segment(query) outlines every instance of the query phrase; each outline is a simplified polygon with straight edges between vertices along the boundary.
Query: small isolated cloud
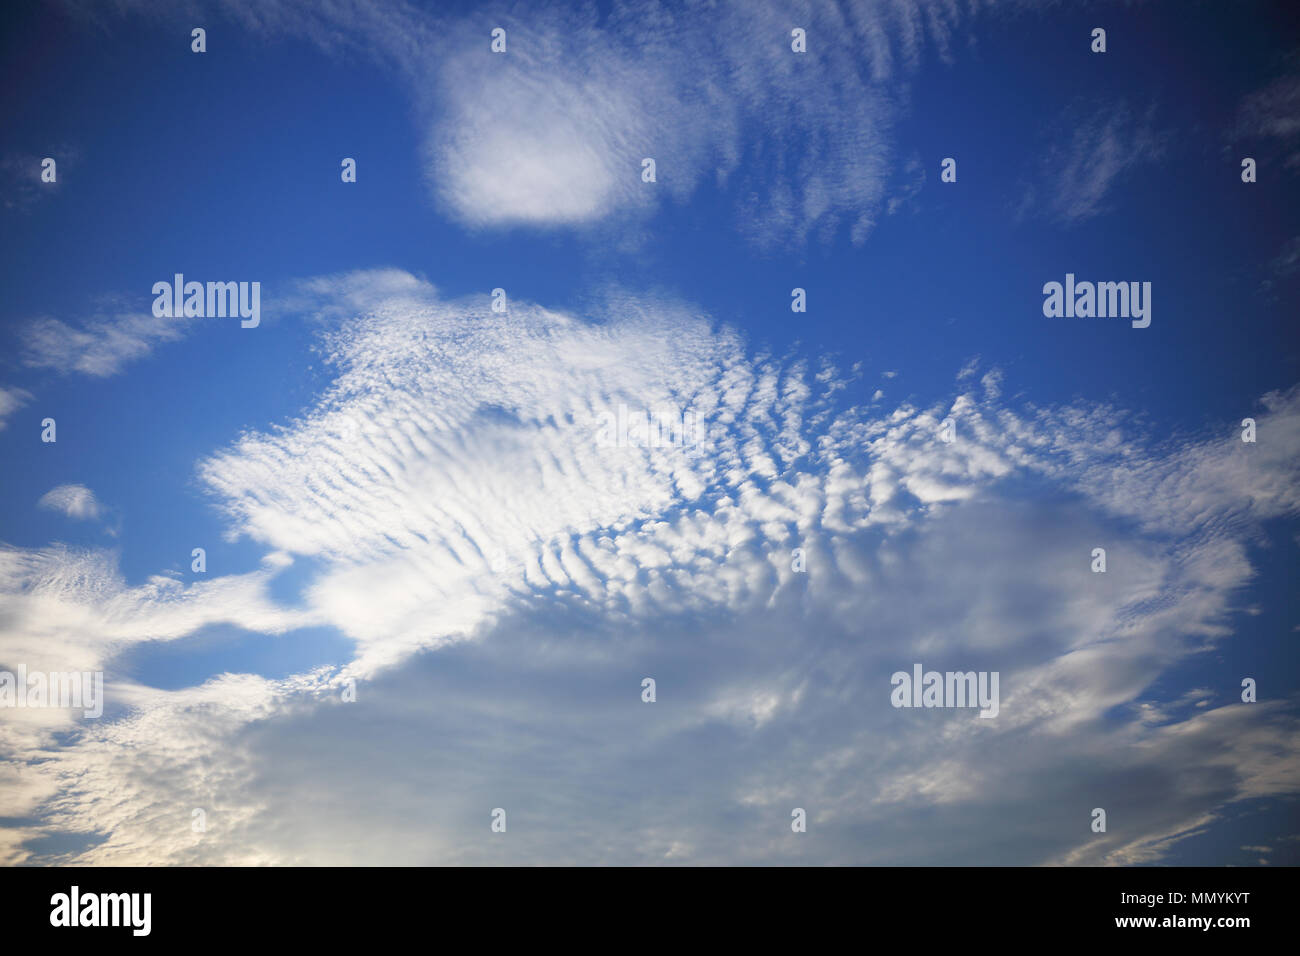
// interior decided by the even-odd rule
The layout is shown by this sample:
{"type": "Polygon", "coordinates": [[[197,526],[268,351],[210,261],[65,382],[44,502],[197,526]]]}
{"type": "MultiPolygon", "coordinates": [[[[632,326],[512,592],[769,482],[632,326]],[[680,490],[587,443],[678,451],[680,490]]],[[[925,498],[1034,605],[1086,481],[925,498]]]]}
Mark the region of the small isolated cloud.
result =
{"type": "Polygon", "coordinates": [[[886,207],[887,215],[893,215],[908,205],[920,192],[926,183],[926,173],[923,165],[919,157],[913,156],[906,164],[901,175],[902,183],[897,189],[896,194],[889,199],[886,207]]]}
{"type": "Polygon", "coordinates": [[[13,152],[0,157],[0,200],[7,209],[21,209],[57,192],[61,187],[65,170],[72,168],[77,162],[78,155],[76,150],[63,146],[41,155],[13,152]],[[47,157],[55,161],[53,182],[42,181],[43,162],[47,157]]]}
{"type": "Polygon", "coordinates": [[[1269,264],[1270,270],[1273,275],[1279,277],[1289,276],[1300,270],[1300,236],[1296,236],[1287,242],[1279,253],[1269,264]]]}
{"type": "Polygon", "coordinates": [[[81,520],[93,520],[98,518],[103,510],[91,489],[79,484],[65,484],[56,487],[44,495],[38,503],[41,508],[60,512],[70,518],[81,520]]]}
{"type": "Polygon", "coordinates": [[[1300,137],[1300,73],[1280,77],[1267,86],[1245,97],[1239,106],[1232,138],[1238,140],[1271,140],[1282,144],[1289,153],[1283,162],[1287,168],[1300,167],[1300,151],[1295,148],[1300,137]]]}
{"type": "Polygon", "coordinates": [[[149,313],[129,313],[110,315],[97,315],[74,326],[57,319],[44,317],[33,320],[20,333],[22,344],[21,361],[30,368],[51,368],[63,372],[76,372],[97,377],[113,376],[130,362],[148,355],[158,343],[180,339],[186,330],[183,320],[168,317],[158,318],[149,313]]]}
{"type": "Polygon", "coordinates": [[[1048,141],[1054,143],[1040,164],[1035,181],[1025,189],[1018,211],[1021,217],[1045,218],[1064,225],[1075,225],[1107,212],[1109,195],[1114,187],[1136,168],[1156,161],[1163,153],[1163,134],[1157,132],[1152,124],[1152,109],[1144,116],[1135,116],[1124,102],[1087,108],[1076,104],[1067,110],[1047,134],[1048,141]]]}
{"type": "Polygon", "coordinates": [[[7,418],[14,412],[29,402],[32,397],[30,393],[18,388],[8,388],[0,387],[0,431],[7,427],[7,418]]]}

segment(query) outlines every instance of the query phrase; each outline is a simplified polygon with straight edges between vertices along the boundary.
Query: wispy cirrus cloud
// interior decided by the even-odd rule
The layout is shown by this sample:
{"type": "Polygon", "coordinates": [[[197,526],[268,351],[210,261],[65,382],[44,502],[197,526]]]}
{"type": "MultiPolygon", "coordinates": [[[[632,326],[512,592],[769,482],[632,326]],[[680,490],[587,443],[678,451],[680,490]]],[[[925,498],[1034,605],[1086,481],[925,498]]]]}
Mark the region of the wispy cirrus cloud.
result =
{"type": "Polygon", "coordinates": [[[949,32],[962,15],[948,4],[812,4],[795,12],[774,2],[685,11],[619,5],[611,17],[537,11],[498,18],[510,37],[509,54],[495,56],[474,39],[481,20],[455,26],[455,51],[436,71],[436,103],[426,145],[429,176],[444,207],[469,225],[575,226],[646,214],[665,200],[684,201],[706,177],[726,184],[736,203],[738,228],[764,247],[798,244],[845,228],[855,243],[865,239],[884,204],[897,77],[914,64],[927,40],[945,52],[949,32]],[[807,31],[807,53],[791,51],[793,27],[807,31]],[[657,182],[642,182],[642,162],[655,161],[657,182]]]}
{"type": "Polygon", "coordinates": [[[1235,140],[1271,141],[1290,151],[1283,162],[1287,168],[1300,167],[1300,151],[1295,150],[1295,145],[1300,136],[1300,74],[1291,73],[1278,78],[1268,85],[1244,97],[1239,106],[1232,135],[1235,140]]]}
{"type": "MultiPolygon", "coordinates": [[[[947,0],[867,0],[789,4],[764,0],[697,7],[619,1],[606,10],[539,5],[522,12],[511,4],[481,6],[470,16],[424,10],[403,2],[314,6],[290,2],[218,6],[219,11],[255,33],[301,35],[331,54],[369,57],[397,74],[416,106],[428,183],[437,204],[461,224],[477,228],[625,228],[669,202],[685,202],[705,180],[723,184],[731,197],[737,229],[761,247],[791,246],[845,232],[855,244],[865,240],[879,217],[900,208],[885,195],[895,171],[891,134],[908,75],[928,56],[949,60],[956,32],[976,15],[947,0]],[[506,30],[506,53],[492,53],[490,30],[506,30]],[[655,159],[657,182],[642,182],[642,160],[655,159]],[[794,28],[806,31],[806,53],[792,51],[794,28]]],[[[119,4],[121,10],[175,16],[149,0],[119,4]]],[[[924,180],[914,165],[905,171],[904,198],[913,196],[924,180]]],[[[83,18],[100,22],[102,12],[73,3],[83,18]]]]}
{"type": "Polygon", "coordinates": [[[1154,106],[1143,115],[1136,115],[1124,101],[1097,106],[1078,103],[1065,110],[1044,137],[1053,144],[1039,162],[1033,181],[1024,190],[1018,206],[1018,216],[1044,217],[1067,226],[1084,222],[1105,213],[1112,190],[1137,168],[1157,161],[1164,153],[1167,134],[1158,130],[1153,123],[1154,106]]]}
{"type": "Polygon", "coordinates": [[[66,373],[80,373],[95,377],[107,377],[119,373],[123,367],[150,354],[158,344],[181,339],[188,329],[186,320],[168,317],[159,318],[149,313],[114,313],[95,315],[74,325],[51,317],[35,318],[20,329],[21,360],[28,368],[51,369],[66,373]]]}

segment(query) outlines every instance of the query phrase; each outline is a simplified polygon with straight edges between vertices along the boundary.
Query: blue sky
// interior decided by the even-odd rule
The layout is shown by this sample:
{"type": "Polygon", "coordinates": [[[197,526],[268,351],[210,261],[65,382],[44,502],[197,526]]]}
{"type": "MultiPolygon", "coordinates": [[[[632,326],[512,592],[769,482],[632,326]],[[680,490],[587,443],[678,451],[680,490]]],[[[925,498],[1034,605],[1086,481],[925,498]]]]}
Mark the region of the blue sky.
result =
{"type": "Polygon", "coordinates": [[[1297,851],[1297,541],[1300,352],[1294,330],[1300,260],[1300,39],[1285,5],[958,3],[415,6],[372,4],[49,5],[5,12],[3,139],[3,347],[0,351],[0,667],[105,672],[106,716],[19,713],[0,722],[0,858],[12,863],[1295,863],[1297,851]],[[890,708],[890,674],[913,664],[1002,674],[1001,714],[890,708]],[[593,423],[615,406],[692,405],[708,427],[702,448],[602,448],[593,423]],[[196,281],[260,281],[262,320],[153,317],[151,287],[179,272],[196,281]],[[1065,278],[1152,283],[1152,321],[1044,317],[1042,287],[1065,278]],[[808,833],[790,832],[791,807],[808,809],[808,833]],[[508,833],[488,830],[492,808],[508,808],[508,833]],[[1245,676],[1260,680],[1258,703],[1239,701],[1245,676]],[[1089,811],[1108,808],[1108,832],[1090,832],[1089,811]],[[808,53],[790,50],[790,28],[808,29],[808,53]],[[1108,550],[1106,575],[1088,570],[1093,547],[1108,550]],[[357,183],[340,182],[341,158],[357,159],[357,183]],[[507,52],[489,50],[494,26],[507,28],[507,52]],[[953,445],[935,439],[944,418],[957,422],[953,445]],[[45,156],[57,159],[57,183],[39,180],[45,156]],[[642,677],[656,678],[659,700],[641,701],[642,677]],[[1258,442],[1239,440],[1246,416],[1258,420],[1258,442]],[[957,182],[940,182],[943,158],[957,159],[957,182]],[[192,28],[206,28],[207,52],[190,51],[192,28]]]}

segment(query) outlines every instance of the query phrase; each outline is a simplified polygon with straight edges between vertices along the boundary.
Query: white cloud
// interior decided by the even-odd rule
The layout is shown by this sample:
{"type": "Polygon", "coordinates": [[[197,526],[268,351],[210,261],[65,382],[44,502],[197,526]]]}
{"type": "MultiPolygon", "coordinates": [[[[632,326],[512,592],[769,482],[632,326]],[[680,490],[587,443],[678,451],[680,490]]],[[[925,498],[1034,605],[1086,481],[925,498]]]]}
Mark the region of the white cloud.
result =
{"type": "Polygon", "coordinates": [[[32,400],[32,394],[22,389],[0,387],[0,431],[7,427],[7,418],[20,408],[32,400]]]}
{"type": "MultiPolygon", "coordinates": [[[[886,183],[894,176],[890,135],[901,76],[915,66],[928,44],[946,58],[951,30],[963,19],[956,5],[947,2],[810,4],[796,11],[776,1],[724,4],[674,13],[635,5],[619,6],[611,16],[535,9],[525,19],[502,15],[492,20],[508,30],[508,53],[492,55],[482,34],[483,16],[448,24],[429,103],[428,176],[447,209],[471,225],[571,225],[623,220],[656,207],[665,196],[683,202],[706,177],[725,185],[736,204],[738,228],[759,245],[787,245],[830,236],[843,227],[854,242],[862,242],[884,210],[886,183]],[[807,31],[808,53],[792,53],[790,31],[796,21],[807,31]],[[658,182],[641,182],[641,161],[655,159],[658,182]]],[[[914,195],[924,176],[909,166],[906,196],[914,195]]]]}
{"type": "Polygon", "coordinates": [[[1266,395],[1253,447],[1231,433],[1155,446],[1108,407],[1012,408],[989,382],[947,400],[877,412],[835,403],[847,394],[829,374],[749,357],[740,338],[679,303],[615,296],[599,323],[513,299],[508,317],[492,313],[486,301],[445,301],[428,283],[388,270],[304,282],[298,307],[321,316],[336,380],[312,410],[272,432],[251,432],[199,466],[235,534],[251,537],[269,550],[261,569],[186,586],[164,575],[131,588],[107,552],[0,550],[0,614],[5,659],[110,669],[113,710],[104,722],[5,723],[6,773],[34,829],[109,834],[66,862],[332,862],[657,861],[686,845],[692,862],[1109,862],[1157,859],[1225,804],[1296,790],[1296,719],[1282,703],[1202,708],[1202,683],[1160,708],[1142,707],[1148,687],[1232,633],[1239,592],[1254,573],[1244,546],[1263,520],[1296,514],[1300,392],[1266,395]],[[278,682],[254,675],[216,675],[200,686],[164,692],[112,671],[122,650],[152,640],[178,640],[217,620],[267,635],[329,623],[357,642],[355,659],[278,682]],[[888,673],[911,663],[1002,671],[1003,704],[997,721],[964,720],[970,713],[900,712],[888,707],[888,673]],[[676,402],[702,411],[709,433],[700,449],[603,447],[596,438],[600,410],[622,403],[635,408],[676,402]],[[1142,766],[1141,782],[1123,792],[1130,811],[1103,841],[1081,841],[1087,823],[1055,794],[1104,792],[1142,766]],[[509,850],[473,838],[484,806],[508,806],[534,837],[509,850]],[[267,595],[272,578],[308,558],[316,567],[299,609],[284,609],[267,595]],[[796,847],[776,839],[793,805],[810,807],[811,840],[796,847]],[[1100,540],[1120,574],[1090,574],[1088,553],[1100,540]],[[659,704],[639,703],[641,675],[658,678],[659,704]],[[357,704],[341,704],[337,687],[347,677],[361,680],[357,704]],[[189,831],[190,808],[212,809],[202,838],[189,831]],[[937,441],[940,420],[957,421],[958,442],[937,441]],[[792,571],[791,548],[806,549],[807,572],[792,571]],[[53,731],[74,731],[66,747],[50,747],[53,731]],[[595,839],[572,840],[576,819],[595,839]]]}
{"type": "Polygon", "coordinates": [[[106,377],[118,373],[126,363],[148,356],[158,343],[177,340],[189,329],[184,319],[158,318],[149,313],[122,313],[111,315],[97,315],[75,326],[54,318],[44,317],[33,320],[21,330],[23,364],[32,368],[51,368],[63,372],[77,372],[97,377],[106,377]]]}
{"type": "MultiPolygon", "coordinates": [[[[311,6],[272,1],[220,9],[253,31],[302,35],[332,54],[366,55],[394,72],[409,91],[425,134],[423,150],[430,188],[444,210],[470,227],[592,227],[623,229],[667,200],[682,202],[707,178],[730,191],[738,229],[760,246],[788,246],[846,231],[853,243],[863,242],[880,216],[900,208],[884,195],[896,172],[890,133],[908,74],[928,55],[950,60],[954,30],[975,16],[950,0],[859,0],[849,3],[809,2],[792,9],[780,0],[740,0],[672,10],[653,4],[616,2],[610,10],[534,6],[524,15],[505,3],[476,8],[471,17],[426,11],[401,2],[311,6]],[[791,29],[796,22],[807,31],[807,53],[791,51],[791,29]],[[490,52],[490,28],[507,30],[507,53],[490,52]],[[657,183],[641,182],[641,160],[656,159],[657,183]]],[[[914,196],[925,178],[914,160],[903,172],[902,198],[914,196]]],[[[177,16],[149,0],[123,0],[117,7],[177,16]]],[[[79,9],[82,16],[96,20],[100,11],[79,9]]]]}
{"type": "Polygon", "coordinates": [[[221,576],[187,585],[167,575],[155,575],[139,586],[128,586],[118,569],[116,556],[111,552],[58,545],[38,550],[0,546],[0,620],[4,620],[3,651],[7,660],[24,662],[31,668],[49,671],[102,670],[122,651],[140,642],[173,640],[189,635],[210,624],[224,622],[258,633],[273,634],[318,623],[308,614],[277,606],[267,595],[267,584],[284,566],[273,563],[254,572],[221,576]]]}
{"type": "Polygon", "coordinates": [[[60,512],[68,517],[79,520],[95,520],[101,515],[101,507],[94,494],[89,488],[79,484],[64,484],[54,488],[41,497],[38,503],[40,507],[60,512]]]}
{"type": "Polygon", "coordinates": [[[510,57],[488,58],[472,47],[445,64],[442,81],[450,114],[431,125],[429,146],[430,178],[445,206],[470,225],[567,225],[593,222],[614,213],[651,205],[656,187],[641,183],[641,158],[657,153],[671,182],[668,144],[663,141],[661,119],[647,113],[644,104],[651,78],[639,77],[618,58],[589,57],[582,52],[547,49],[545,58],[533,53],[518,30],[510,57]]]}

